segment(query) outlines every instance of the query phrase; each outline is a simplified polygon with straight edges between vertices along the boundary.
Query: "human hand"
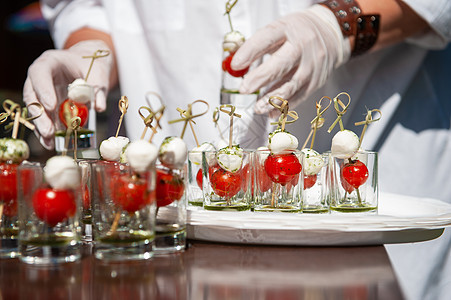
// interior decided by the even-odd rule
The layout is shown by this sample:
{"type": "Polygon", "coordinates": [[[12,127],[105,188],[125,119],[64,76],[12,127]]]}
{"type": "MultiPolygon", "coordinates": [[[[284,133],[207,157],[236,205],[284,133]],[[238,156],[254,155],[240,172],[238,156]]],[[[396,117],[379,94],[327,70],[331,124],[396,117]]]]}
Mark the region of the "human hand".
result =
{"type": "MultiPolygon", "coordinates": [[[[25,82],[23,90],[23,94],[25,105],[36,101],[42,104],[44,108],[44,113],[38,118],[34,120],[36,127],[35,132],[41,143],[46,149],[54,149],[54,135],[55,131],[54,120],[56,115],[55,110],[58,106],[58,101],[62,101],[67,98],[67,86],[78,78],[85,78],[87,72],[91,63],[91,59],[81,57],[86,56],[91,56],[98,50],[109,50],[108,45],[99,40],[90,40],[80,42],[65,50],[47,50],[31,64],[28,70],[28,75],[25,82]]],[[[106,107],[106,97],[109,85],[110,73],[113,63],[113,57],[110,55],[100,59],[96,59],[94,64],[89,74],[87,82],[94,87],[95,93],[95,109],[102,112],[106,107]]],[[[39,112],[34,111],[34,107],[30,107],[30,114],[33,115],[39,112]]]]}
{"type": "Polygon", "coordinates": [[[240,89],[240,93],[252,93],[264,87],[268,88],[265,94],[260,98],[255,107],[255,112],[260,114],[269,113],[272,118],[277,111],[268,102],[269,96],[278,96],[289,101],[290,107],[294,107],[305,99],[313,92],[324,84],[331,71],[347,61],[350,56],[350,45],[348,39],[344,38],[335,16],[328,8],[320,5],[314,5],[306,10],[288,15],[274,22],[259,30],[238,49],[231,63],[232,68],[238,70],[246,68],[254,61],[261,58],[266,54],[271,54],[270,58],[244,76],[240,89]]]}

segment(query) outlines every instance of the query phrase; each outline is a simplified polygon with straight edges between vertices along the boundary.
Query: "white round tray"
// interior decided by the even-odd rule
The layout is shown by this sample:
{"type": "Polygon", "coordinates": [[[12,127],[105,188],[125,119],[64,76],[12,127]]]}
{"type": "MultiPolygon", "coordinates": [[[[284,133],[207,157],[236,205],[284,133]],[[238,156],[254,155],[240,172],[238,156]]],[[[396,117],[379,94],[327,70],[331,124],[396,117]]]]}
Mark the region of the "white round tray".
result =
{"type": "Polygon", "coordinates": [[[388,194],[380,194],[379,199],[379,214],[368,214],[340,213],[321,215],[263,212],[249,212],[209,211],[195,207],[189,207],[187,233],[189,239],[219,242],[233,243],[280,245],[319,246],[340,246],[375,245],[424,241],[438,238],[443,232],[445,228],[451,225],[451,204],[428,198],[418,198],[400,195],[388,194]]]}

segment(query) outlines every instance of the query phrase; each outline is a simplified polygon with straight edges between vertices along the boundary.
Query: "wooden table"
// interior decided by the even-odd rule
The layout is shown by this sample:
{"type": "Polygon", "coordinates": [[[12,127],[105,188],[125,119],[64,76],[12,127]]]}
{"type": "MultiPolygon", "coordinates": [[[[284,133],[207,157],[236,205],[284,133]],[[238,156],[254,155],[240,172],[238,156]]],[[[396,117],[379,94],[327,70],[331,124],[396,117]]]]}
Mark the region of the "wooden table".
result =
{"type": "Polygon", "coordinates": [[[384,246],[366,247],[294,247],[218,244],[193,241],[189,241],[188,248],[184,253],[155,257],[148,261],[115,263],[107,263],[96,260],[90,253],[92,248],[84,246],[84,258],[79,262],[55,266],[33,266],[24,264],[15,259],[0,260],[0,299],[51,299],[231,299],[403,299],[402,294],[386,252],[384,246]]]}

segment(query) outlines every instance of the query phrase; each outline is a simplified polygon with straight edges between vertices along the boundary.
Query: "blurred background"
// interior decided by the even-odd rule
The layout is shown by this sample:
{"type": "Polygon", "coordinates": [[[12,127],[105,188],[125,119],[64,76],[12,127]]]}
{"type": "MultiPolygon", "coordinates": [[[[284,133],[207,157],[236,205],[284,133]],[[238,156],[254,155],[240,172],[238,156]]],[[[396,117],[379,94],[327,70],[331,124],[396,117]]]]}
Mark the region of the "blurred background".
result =
{"type": "MultiPolygon", "coordinates": [[[[47,25],[43,18],[40,10],[39,1],[21,0],[16,0],[12,1],[2,1],[0,5],[0,101],[2,104],[5,99],[10,99],[17,103],[23,105],[22,98],[22,89],[26,78],[29,65],[46,50],[54,48],[53,42],[49,33],[47,25]]],[[[30,161],[42,161],[55,154],[54,151],[49,151],[42,147],[38,140],[32,132],[26,128],[22,128],[23,132],[23,137],[27,142],[31,151],[30,161]]],[[[115,122],[108,122],[107,118],[108,114],[112,120],[117,113],[107,111],[97,115],[97,139],[98,143],[102,140],[111,135],[116,130],[111,126],[117,126],[117,117],[115,122]]],[[[10,137],[12,132],[5,132],[4,124],[0,126],[0,137],[10,137]]],[[[112,92],[109,97],[119,97],[116,92],[112,92]]],[[[108,105],[111,107],[115,108],[115,105],[108,105]]]]}

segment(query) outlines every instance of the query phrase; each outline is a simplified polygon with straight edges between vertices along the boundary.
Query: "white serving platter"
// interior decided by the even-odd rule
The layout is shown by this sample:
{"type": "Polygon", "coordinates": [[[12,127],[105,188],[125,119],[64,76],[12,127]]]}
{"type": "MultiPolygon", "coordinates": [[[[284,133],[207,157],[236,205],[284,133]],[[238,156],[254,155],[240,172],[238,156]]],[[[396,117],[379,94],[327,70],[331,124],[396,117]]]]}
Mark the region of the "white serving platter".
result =
{"type": "Polygon", "coordinates": [[[378,214],[337,213],[321,215],[263,212],[208,211],[201,208],[191,207],[188,210],[187,234],[189,239],[228,243],[272,245],[323,246],[358,246],[416,242],[431,240],[440,237],[446,227],[451,226],[451,204],[428,198],[420,198],[384,193],[379,195],[379,209],[378,214]]]}

